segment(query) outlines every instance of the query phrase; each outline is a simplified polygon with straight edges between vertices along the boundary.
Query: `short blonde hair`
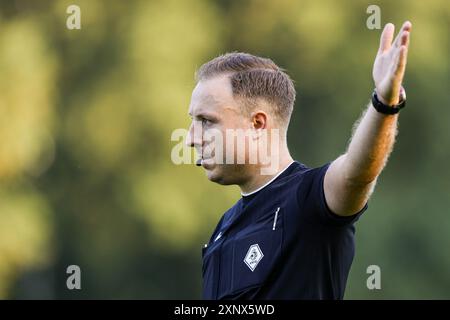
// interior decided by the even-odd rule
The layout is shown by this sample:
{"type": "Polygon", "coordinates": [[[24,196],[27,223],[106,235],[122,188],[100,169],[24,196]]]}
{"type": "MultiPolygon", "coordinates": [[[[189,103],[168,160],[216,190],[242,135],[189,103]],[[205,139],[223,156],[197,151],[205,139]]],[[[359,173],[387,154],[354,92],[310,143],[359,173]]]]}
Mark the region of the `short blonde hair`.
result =
{"type": "Polygon", "coordinates": [[[221,75],[226,74],[230,74],[230,78],[233,95],[244,100],[246,107],[246,111],[250,111],[257,103],[258,99],[264,99],[272,106],[275,116],[285,124],[289,123],[295,101],[296,93],[292,79],[279,67],[270,59],[256,56],[247,53],[235,52],[231,52],[217,57],[202,65],[198,70],[196,74],[196,80],[197,82],[221,75]]]}

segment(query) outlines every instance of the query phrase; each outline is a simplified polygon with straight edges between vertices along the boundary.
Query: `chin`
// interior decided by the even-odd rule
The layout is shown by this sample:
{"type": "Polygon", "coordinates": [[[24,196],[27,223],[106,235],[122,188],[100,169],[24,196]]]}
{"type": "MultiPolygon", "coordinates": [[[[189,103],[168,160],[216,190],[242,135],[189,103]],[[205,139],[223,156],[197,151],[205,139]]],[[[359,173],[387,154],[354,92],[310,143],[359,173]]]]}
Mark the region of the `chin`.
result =
{"type": "Polygon", "coordinates": [[[220,166],[215,165],[211,168],[205,168],[208,179],[209,180],[212,182],[214,182],[222,185],[226,185],[233,184],[228,181],[227,181],[224,173],[220,166]]]}
{"type": "Polygon", "coordinates": [[[223,176],[219,173],[221,172],[216,172],[219,171],[215,168],[213,169],[205,169],[206,171],[207,176],[208,180],[209,180],[216,183],[223,184],[221,181],[223,180],[223,176]]]}

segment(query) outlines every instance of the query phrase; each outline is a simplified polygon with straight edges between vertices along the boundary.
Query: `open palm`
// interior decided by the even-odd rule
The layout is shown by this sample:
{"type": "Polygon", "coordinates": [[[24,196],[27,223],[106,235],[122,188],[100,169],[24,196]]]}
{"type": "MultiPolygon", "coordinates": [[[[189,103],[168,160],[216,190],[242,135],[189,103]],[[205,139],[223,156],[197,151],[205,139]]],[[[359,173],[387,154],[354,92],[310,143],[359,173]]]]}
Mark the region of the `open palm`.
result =
{"type": "Polygon", "coordinates": [[[388,105],[394,105],[398,103],[402,88],[402,83],[405,71],[409,42],[409,38],[412,25],[409,21],[404,23],[395,40],[393,41],[395,26],[391,23],[386,24],[381,36],[379,49],[374,63],[373,72],[373,78],[375,83],[377,95],[381,102],[388,105]]]}

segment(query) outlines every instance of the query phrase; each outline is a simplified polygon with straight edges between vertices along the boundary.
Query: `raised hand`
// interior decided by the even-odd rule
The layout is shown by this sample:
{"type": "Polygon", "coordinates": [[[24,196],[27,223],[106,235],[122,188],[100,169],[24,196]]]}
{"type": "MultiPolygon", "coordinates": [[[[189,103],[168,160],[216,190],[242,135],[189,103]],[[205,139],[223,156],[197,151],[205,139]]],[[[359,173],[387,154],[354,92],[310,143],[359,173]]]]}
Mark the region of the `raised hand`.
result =
{"type": "Polygon", "coordinates": [[[380,101],[387,105],[394,105],[398,104],[400,95],[403,90],[402,83],[405,71],[409,42],[410,32],[413,25],[407,20],[402,27],[394,41],[393,41],[395,26],[391,23],[386,24],[381,36],[379,49],[374,63],[373,72],[373,78],[375,83],[377,95],[380,101]]]}

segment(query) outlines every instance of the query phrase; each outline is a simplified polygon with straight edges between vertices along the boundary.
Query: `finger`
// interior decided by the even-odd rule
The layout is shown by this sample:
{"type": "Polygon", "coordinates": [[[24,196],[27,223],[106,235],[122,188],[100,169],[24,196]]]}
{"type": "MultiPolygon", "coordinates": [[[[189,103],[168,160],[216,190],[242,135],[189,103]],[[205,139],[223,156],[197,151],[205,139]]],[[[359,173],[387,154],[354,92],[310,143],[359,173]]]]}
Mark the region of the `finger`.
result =
{"type": "Polygon", "coordinates": [[[399,48],[399,52],[398,56],[396,69],[394,73],[395,78],[402,78],[404,74],[406,66],[407,60],[407,55],[408,49],[406,46],[402,46],[399,48]]]}
{"type": "Polygon", "coordinates": [[[401,100],[406,100],[406,92],[403,86],[400,86],[400,89],[399,96],[401,100]]]}
{"type": "Polygon", "coordinates": [[[404,31],[408,31],[409,33],[412,29],[412,23],[409,21],[405,21],[402,27],[403,32],[404,31]]]}
{"type": "Polygon", "coordinates": [[[404,46],[408,47],[409,45],[410,33],[408,32],[404,32],[401,39],[400,46],[404,46]]]}
{"type": "Polygon", "coordinates": [[[398,58],[400,46],[404,46],[408,47],[409,45],[409,32],[406,31],[402,33],[394,43],[389,53],[393,58],[396,62],[397,56],[398,58]]]}
{"type": "Polygon", "coordinates": [[[395,26],[391,23],[387,23],[389,24],[386,24],[383,31],[381,35],[380,42],[379,52],[384,52],[388,50],[391,46],[392,41],[395,29],[395,26]]]}
{"type": "Polygon", "coordinates": [[[402,25],[402,27],[400,30],[393,43],[394,47],[397,48],[402,45],[404,44],[403,41],[405,34],[409,34],[409,33],[411,30],[412,26],[411,22],[407,21],[402,25]]]}

